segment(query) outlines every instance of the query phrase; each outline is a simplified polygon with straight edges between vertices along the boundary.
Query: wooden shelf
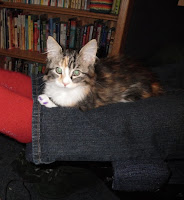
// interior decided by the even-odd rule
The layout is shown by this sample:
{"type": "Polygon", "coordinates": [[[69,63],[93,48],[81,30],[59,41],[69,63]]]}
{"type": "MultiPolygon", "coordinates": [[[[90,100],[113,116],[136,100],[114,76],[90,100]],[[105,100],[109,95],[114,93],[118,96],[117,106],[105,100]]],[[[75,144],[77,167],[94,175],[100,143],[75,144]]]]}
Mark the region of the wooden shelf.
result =
{"type": "Polygon", "coordinates": [[[75,9],[64,8],[49,6],[42,5],[28,4],[20,3],[4,2],[0,1],[0,8],[11,8],[22,9],[31,11],[35,11],[39,12],[55,14],[62,14],[70,16],[75,16],[91,18],[98,19],[102,19],[106,20],[115,21],[115,23],[118,19],[118,16],[109,14],[95,13],[83,10],[75,9]]]}
{"type": "Polygon", "coordinates": [[[17,58],[23,59],[36,62],[41,63],[46,63],[46,54],[43,54],[35,51],[31,51],[16,49],[6,50],[8,49],[0,49],[0,55],[1,55],[17,58]]]}
{"type": "Polygon", "coordinates": [[[178,2],[178,6],[184,6],[184,0],[179,0],[178,2]]]}

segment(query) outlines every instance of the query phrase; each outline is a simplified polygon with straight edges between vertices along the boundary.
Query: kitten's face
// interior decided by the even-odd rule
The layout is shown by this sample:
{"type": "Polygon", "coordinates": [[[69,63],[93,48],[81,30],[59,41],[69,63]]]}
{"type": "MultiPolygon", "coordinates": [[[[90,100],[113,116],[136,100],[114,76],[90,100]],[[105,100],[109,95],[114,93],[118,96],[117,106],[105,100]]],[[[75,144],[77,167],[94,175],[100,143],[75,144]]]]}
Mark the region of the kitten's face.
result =
{"type": "Polygon", "coordinates": [[[47,81],[53,82],[58,86],[64,88],[75,88],[79,86],[84,86],[88,84],[90,84],[91,80],[94,76],[94,65],[96,58],[97,47],[97,43],[96,40],[92,40],[88,43],[81,49],[79,53],[73,50],[66,50],[64,53],[60,46],[53,38],[49,36],[47,42],[47,58],[48,60],[46,74],[43,79],[47,81]]]}

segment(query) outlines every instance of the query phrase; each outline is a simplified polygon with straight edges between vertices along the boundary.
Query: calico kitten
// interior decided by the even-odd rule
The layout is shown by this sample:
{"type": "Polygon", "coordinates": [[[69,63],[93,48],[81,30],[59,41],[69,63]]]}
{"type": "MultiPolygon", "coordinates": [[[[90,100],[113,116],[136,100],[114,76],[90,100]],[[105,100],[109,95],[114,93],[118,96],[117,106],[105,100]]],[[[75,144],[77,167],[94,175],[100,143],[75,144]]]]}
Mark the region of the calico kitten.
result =
{"type": "Polygon", "coordinates": [[[112,58],[106,58],[101,60],[96,57],[97,49],[97,44],[96,40],[92,40],[89,42],[78,52],[74,50],[68,50],[64,51],[58,43],[53,38],[49,36],[47,42],[47,61],[46,73],[44,76],[45,86],[43,94],[38,96],[38,100],[40,104],[50,108],[59,106],[70,107],[77,107],[82,110],[86,110],[118,102],[131,102],[136,100],[143,99],[161,94],[162,90],[159,84],[151,72],[129,59],[122,56],[112,58]]]}

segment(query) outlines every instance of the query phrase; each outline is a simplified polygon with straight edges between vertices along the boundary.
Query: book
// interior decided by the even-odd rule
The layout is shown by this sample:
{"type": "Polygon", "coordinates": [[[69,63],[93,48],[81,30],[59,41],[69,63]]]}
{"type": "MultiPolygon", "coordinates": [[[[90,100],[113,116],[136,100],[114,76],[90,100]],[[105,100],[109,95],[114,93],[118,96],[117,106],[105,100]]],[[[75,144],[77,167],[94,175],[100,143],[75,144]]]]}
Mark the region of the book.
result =
{"type": "Polygon", "coordinates": [[[86,38],[85,44],[87,44],[89,41],[90,28],[90,25],[87,25],[87,29],[86,38]]]}
{"type": "MultiPolygon", "coordinates": [[[[112,27],[110,32],[110,36],[108,36],[109,44],[107,43],[106,49],[107,48],[109,48],[105,51],[107,51],[107,55],[109,55],[112,51],[113,44],[114,42],[115,33],[115,29],[116,28],[112,27]]],[[[109,35],[109,32],[108,33],[109,35]]]]}
{"type": "Polygon", "coordinates": [[[95,22],[94,20],[94,25],[93,30],[92,39],[96,39],[97,41],[97,29],[99,22],[100,24],[102,20],[96,20],[95,22]]]}
{"type": "Polygon", "coordinates": [[[28,50],[29,49],[28,38],[29,38],[28,33],[28,15],[25,15],[25,50],[28,50]]]}
{"type": "Polygon", "coordinates": [[[82,9],[87,10],[91,9],[90,8],[89,5],[90,7],[90,0],[84,0],[84,8],[82,9]]]}
{"type": "Polygon", "coordinates": [[[42,5],[46,5],[49,6],[49,1],[47,0],[43,0],[42,5]]]}
{"type": "Polygon", "coordinates": [[[50,6],[55,6],[56,8],[57,4],[57,0],[50,0],[50,6]]]}
{"type": "Polygon", "coordinates": [[[114,13],[114,14],[118,15],[119,13],[120,4],[121,0],[116,0],[115,8],[114,13]]]}
{"type": "Polygon", "coordinates": [[[57,3],[57,7],[62,7],[63,9],[64,5],[64,0],[58,0],[57,3]]]}
{"type": "Polygon", "coordinates": [[[67,22],[61,22],[60,25],[60,45],[64,48],[66,48],[67,32],[67,22]]]}
{"type": "Polygon", "coordinates": [[[56,36],[56,40],[58,43],[59,45],[60,43],[60,22],[59,21],[55,23],[56,36]]]}
{"type": "Polygon", "coordinates": [[[64,0],[64,8],[70,8],[70,0],[64,0]]]}
{"type": "Polygon", "coordinates": [[[25,15],[22,14],[21,17],[21,28],[22,42],[22,50],[25,50],[25,15]]]}
{"type": "Polygon", "coordinates": [[[0,12],[0,48],[4,48],[4,43],[3,42],[4,38],[3,29],[3,21],[4,23],[3,16],[3,9],[1,9],[0,12]]]}
{"type": "Polygon", "coordinates": [[[40,49],[40,15],[37,21],[37,31],[38,29],[37,34],[37,38],[38,36],[37,41],[37,51],[40,52],[41,52],[40,49]]]}
{"type": "Polygon", "coordinates": [[[112,9],[111,10],[111,14],[115,14],[116,2],[116,0],[113,0],[112,9]]]}
{"type": "Polygon", "coordinates": [[[23,71],[24,74],[28,75],[28,69],[29,65],[28,62],[24,62],[23,71]]]}
{"type": "Polygon", "coordinates": [[[75,0],[71,0],[70,4],[70,8],[75,8],[75,0]]]}
{"type": "Polygon", "coordinates": [[[71,23],[70,25],[70,20],[68,20],[67,24],[66,37],[66,48],[69,48],[70,34],[70,29],[71,23]]]}
{"type": "Polygon", "coordinates": [[[73,48],[75,48],[76,36],[76,25],[77,23],[75,18],[73,19],[68,20],[70,21],[70,31],[69,44],[69,48],[75,49],[73,48]]]}
{"type": "Polygon", "coordinates": [[[7,18],[7,10],[5,7],[3,10],[3,32],[4,40],[3,38],[4,43],[3,46],[5,49],[8,49],[8,33],[7,18]]]}
{"type": "Polygon", "coordinates": [[[106,49],[107,41],[108,27],[105,25],[103,25],[101,33],[101,37],[98,51],[98,56],[102,58],[102,57],[106,57],[107,55],[106,49]]]}
{"type": "Polygon", "coordinates": [[[18,43],[18,47],[21,48],[22,42],[22,37],[21,24],[21,14],[22,13],[18,14],[17,23],[17,35],[18,43]]]}
{"type": "Polygon", "coordinates": [[[81,9],[82,4],[82,0],[78,0],[77,9],[81,9]]]}
{"type": "MultiPolygon", "coordinates": [[[[48,35],[47,30],[47,26],[52,26],[53,26],[53,19],[51,19],[52,23],[48,25],[47,25],[48,23],[48,18],[47,14],[42,14],[40,15],[38,20],[40,24],[39,27],[40,31],[39,29],[39,38],[38,40],[40,44],[39,48],[38,46],[37,49],[39,49],[40,52],[42,52],[46,51],[46,42],[48,35]]],[[[53,31],[53,28],[50,27],[49,27],[49,31],[50,29],[51,28],[51,31],[53,31]]]]}
{"type": "Polygon", "coordinates": [[[9,9],[7,12],[7,22],[8,36],[8,48],[11,49],[12,49],[12,42],[13,44],[12,39],[12,33],[13,29],[12,24],[12,12],[11,14],[9,9]]]}
{"type": "Polygon", "coordinates": [[[101,37],[101,33],[103,25],[100,21],[97,25],[96,38],[98,46],[99,46],[101,37]]]}
{"type": "Polygon", "coordinates": [[[49,24],[49,35],[52,36],[53,36],[53,18],[49,18],[48,22],[49,24]]]}
{"type": "Polygon", "coordinates": [[[87,27],[89,26],[85,25],[83,27],[82,42],[82,47],[86,44],[86,40],[87,32],[87,27]]]}
{"type": "Polygon", "coordinates": [[[29,50],[33,51],[33,29],[34,31],[33,24],[33,19],[31,19],[31,49],[29,50]]]}
{"type": "Polygon", "coordinates": [[[38,25],[37,21],[34,21],[33,24],[34,28],[33,35],[33,43],[34,45],[33,44],[34,51],[37,51],[38,39],[38,25]]]}
{"type": "Polygon", "coordinates": [[[80,20],[77,21],[76,30],[76,41],[75,48],[78,50],[80,50],[81,46],[81,41],[80,43],[82,31],[82,21],[80,20]]]}
{"type": "Polygon", "coordinates": [[[31,50],[31,15],[28,15],[28,50],[31,50]]]}
{"type": "Polygon", "coordinates": [[[53,28],[52,26],[53,35],[52,35],[57,42],[57,36],[58,32],[57,34],[58,28],[58,23],[60,22],[60,18],[53,18],[52,23],[53,28]],[[57,29],[57,30],[56,31],[56,29],[57,29]]]}

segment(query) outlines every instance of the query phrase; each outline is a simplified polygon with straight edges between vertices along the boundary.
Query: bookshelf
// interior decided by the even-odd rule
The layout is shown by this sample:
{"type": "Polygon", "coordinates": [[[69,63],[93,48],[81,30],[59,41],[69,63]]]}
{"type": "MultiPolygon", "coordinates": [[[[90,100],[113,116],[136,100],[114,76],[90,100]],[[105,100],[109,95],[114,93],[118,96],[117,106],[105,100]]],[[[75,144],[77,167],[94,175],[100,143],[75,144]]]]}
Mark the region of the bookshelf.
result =
{"type": "MultiPolygon", "coordinates": [[[[121,0],[121,2],[119,10],[119,15],[96,13],[95,13],[83,10],[66,8],[55,7],[49,6],[30,4],[18,3],[12,2],[8,2],[0,1],[0,9],[3,8],[11,8],[24,10],[29,12],[30,13],[40,13],[47,14],[50,16],[54,15],[55,16],[64,16],[69,18],[74,17],[78,17],[86,22],[97,19],[101,19],[110,21],[110,22],[115,28],[116,29],[114,39],[112,50],[110,55],[116,55],[121,51],[123,51],[124,42],[125,42],[128,23],[128,21],[133,3],[133,0],[121,0]]],[[[41,53],[34,51],[23,50],[17,49],[0,49],[0,55],[8,56],[37,62],[44,63],[46,62],[46,54],[41,53]]]]}
{"type": "Polygon", "coordinates": [[[0,55],[16,58],[24,59],[25,60],[32,61],[40,63],[45,63],[46,61],[46,54],[43,54],[35,51],[31,51],[16,49],[10,49],[12,50],[6,49],[0,49],[0,55]]]}

